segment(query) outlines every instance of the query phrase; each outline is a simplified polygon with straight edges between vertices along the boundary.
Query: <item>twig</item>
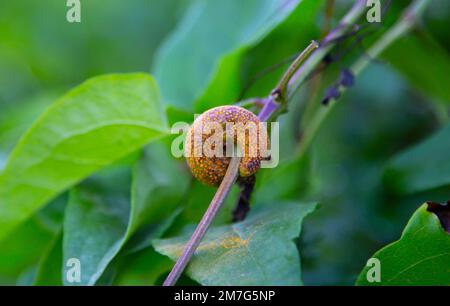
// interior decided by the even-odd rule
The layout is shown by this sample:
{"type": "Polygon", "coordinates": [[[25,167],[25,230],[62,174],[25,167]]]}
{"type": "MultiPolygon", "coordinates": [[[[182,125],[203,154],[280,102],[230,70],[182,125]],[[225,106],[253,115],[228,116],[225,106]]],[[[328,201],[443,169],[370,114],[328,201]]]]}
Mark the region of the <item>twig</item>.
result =
{"type": "Polygon", "coordinates": [[[252,98],[248,99],[242,100],[235,104],[241,107],[246,108],[252,106],[256,106],[260,108],[262,108],[263,107],[265,103],[264,103],[263,99],[259,98],[252,98]]]}
{"type": "MultiPolygon", "coordinates": [[[[395,41],[410,31],[413,27],[417,19],[421,14],[430,0],[415,0],[409,7],[405,9],[404,13],[399,21],[395,24],[379,39],[367,50],[366,54],[362,55],[351,67],[350,70],[353,74],[355,76],[362,72],[372,60],[378,56],[395,41]]],[[[300,145],[298,154],[304,154],[309,146],[324,120],[336,103],[330,100],[327,106],[320,108],[310,122],[300,145]]],[[[338,89],[340,97],[346,91],[347,87],[341,86],[338,89]]]]}
{"type": "Polygon", "coordinates": [[[275,115],[281,106],[285,111],[287,102],[287,97],[286,93],[289,82],[300,66],[308,57],[314,50],[318,48],[317,42],[313,40],[301,53],[288,68],[284,75],[283,75],[275,88],[267,98],[263,99],[264,103],[264,107],[263,108],[258,115],[259,119],[264,122],[269,120],[271,116],[275,115]]]}
{"type": "MultiPolygon", "coordinates": [[[[300,124],[296,124],[294,127],[295,135],[297,139],[301,139],[301,131],[306,123],[308,118],[313,114],[316,106],[314,102],[319,95],[322,82],[323,74],[318,74],[317,78],[312,78],[309,88],[309,99],[305,101],[304,112],[303,110],[302,120],[300,120],[300,124]]],[[[328,0],[325,7],[324,18],[321,33],[321,40],[325,37],[330,30],[330,27],[334,9],[335,0],[328,0]]],[[[315,70],[316,72],[322,70],[326,64],[322,62],[315,70]]],[[[310,74],[311,78],[314,74],[310,74]]]]}
{"type": "Polygon", "coordinates": [[[237,182],[241,189],[239,198],[235,207],[232,214],[232,223],[243,221],[250,209],[250,202],[252,193],[255,186],[256,180],[255,174],[248,177],[240,177],[237,182]]]}
{"type": "Polygon", "coordinates": [[[354,63],[351,69],[353,74],[357,75],[368,65],[371,59],[375,58],[379,55],[396,40],[404,35],[410,31],[414,26],[418,18],[422,13],[429,2],[429,0],[415,0],[404,12],[400,20],[389,29],[379,40],[375,42],[372,46],[366,53],[368,56],[361,57],[358,61],[354,63]]]}
{"type": "Polygon", "coordinates": [[[261,78],[271,73],[293,61],[299,54],[297,51],[296,53],[288,57],[277,63],[263,69],[254,74],[246,83],[243,87],[238,97],[238,100],[242,100],[249,89],[261,78]]]}
{"type": "Polygon", "coordinates": [[[240,157],[233,157],[230,161],[227,171],[208,208],[183,251],[172,270],[164,282],[162,286],[174,286],[181,275],[207,231],[234,183],[237,177],[239,166],[241,159],[240,157]]]}
{"type": "Polygon", "coordinates": [[[348,31],[364,12],[366,8],[366,0],[358,0],[346,15],[342,19],[337,27],[330,32],[323,40],[320,44],[320,47],[314,53],[297,71],[292,77],[289,83],[287,95],[288,100],[291,98],[308,77],[310,74],[324,58],[334,46],[337,40],[348,31]]]}
{"type": "Polygon", "coordinates": [[[327,2],[325,8],[325,17],[323,23],[321,34],[321,37],[325,36],[329,31],[331,26],[331,21],[333,14],[335,4],[335,0],[327,0],[327,2]]]}
{"type": "Polygon", "coordinates": [[[288,85],[292,77],[296,72],[300,66],[304,61],[313,51],[319,47],[318,43],[313,40],[307,47],[293,62],[289,67],[285,73],[281,78],[276,88],[272,91],[272,95],[275,95],[275,101],[283,104],[287,103],[286,97],[286,93],[288,85]]]}

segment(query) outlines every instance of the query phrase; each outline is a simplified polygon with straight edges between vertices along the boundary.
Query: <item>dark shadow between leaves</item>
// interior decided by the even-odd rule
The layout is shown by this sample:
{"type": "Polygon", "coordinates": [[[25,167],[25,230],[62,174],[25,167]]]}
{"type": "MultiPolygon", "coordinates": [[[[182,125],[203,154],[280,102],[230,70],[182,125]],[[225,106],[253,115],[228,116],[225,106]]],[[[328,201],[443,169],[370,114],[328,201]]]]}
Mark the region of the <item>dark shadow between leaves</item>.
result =
{"type": "Polygon", "coordinates": [[[427,206],[427,211],[434,213],[438,218],[443,228],[446,232],[450,233],[450,200],[443,204],[429,201],[427,202],[428,208],[427,206]]]}

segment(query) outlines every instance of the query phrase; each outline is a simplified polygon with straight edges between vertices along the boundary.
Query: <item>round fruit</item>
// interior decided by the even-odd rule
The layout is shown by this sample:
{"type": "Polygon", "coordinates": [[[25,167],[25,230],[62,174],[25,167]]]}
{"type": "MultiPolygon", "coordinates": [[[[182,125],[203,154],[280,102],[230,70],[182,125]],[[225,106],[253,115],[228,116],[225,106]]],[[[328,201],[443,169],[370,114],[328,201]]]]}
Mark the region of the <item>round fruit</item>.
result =
{"type": "Polygon", "coordinates": [[[232,147],[240,149],[242,158],[239,169],[239,176],[246,177],[255,174],[260,167],[262,158],[262,148],[266,149],[268,143],[267,132],[265,126],[261,124],[257,116],[251,112],[241,107],[235,106],[220,106],[207,111],[195,119],[187,134],[184,147],[187,163],[194,177],[203,183],[212,186],[218,186],[225,175],[230,159],[236,152],[232,147]]]}

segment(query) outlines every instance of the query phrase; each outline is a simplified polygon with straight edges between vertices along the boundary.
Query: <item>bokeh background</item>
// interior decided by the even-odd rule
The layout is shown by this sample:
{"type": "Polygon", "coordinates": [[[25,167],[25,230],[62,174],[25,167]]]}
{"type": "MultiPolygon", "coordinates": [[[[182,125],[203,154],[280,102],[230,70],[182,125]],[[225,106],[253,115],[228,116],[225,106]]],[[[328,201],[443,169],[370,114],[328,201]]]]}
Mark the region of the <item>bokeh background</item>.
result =
{"type": "MultiPolygon", "coordinates": [[[[448,122],[450,100],[449,53],[450,1],[433,0],[420,27],[410,39],[394,45],[381,59],[373,61],[368,69],[356,79],[355,84],[342,98],[320,131],[309,153],[308,177],[298,188],[282,197],[318,200],[321,208],[306,219],[298,245],[302,257],[303,279],[306,285],[353,284],[366,261],[376,250],[397,239],[413,211],[426,200],[445,202],[450,198],[450,185],[401,197],[387,188],[383,179],[383,165],[399,152],[423,139],[448,122]]],[[[0,170],[5,163],[9,153],[23,133],[51,103],[69,89],[96,75],[119,72],[154,71],[157,51],[174,32],[194,0],[92,0],[82,1],[82,23],[69,24],[65,19],[67,8],[64,0],[0,0],[0,170]]],[[[336,1],[333,17],[326,21],[325,1],[321,1],[320,9],[305,20],[297,9],[288,18],[261,40],[243,51],[239,75],[234,76],[240,91],[250,84],[241,97],[264,96],[269,92],[286,66],[282,64],[311,40],[321,38],[325,21],[334,26],[353,1],[336,1]],[[253,80],[258,73],[276,64],[280,67],[253,80]]],[[[62,222],[66,199],[62,195],[0,243],[0,284],[33,284],[37,266],[53,244],[62,222]]],[[[343,53],[342,59],[330,65],[317,96],[310,95],[315,89],[314,78],[296,95],[289,113],[282,118],[281,158],[286,161],[293,155],[300,139],[304,121],[302,117],[307,102],[319,103],[324,91],[350,62],[364,53],[364,48],[378,36],[376,32],[363,37],[361,45],[343,53]]],[[[118,264],[111,278],[105,273],[105,283],[136,284],[161,283],[171,261],[158,271],[151,261],[164,261],[159,254],[144,249],[128,258],[126,264],[118,264]]],[[[176,224],[194,224],[201,215],[214,191],[205,187],[195,185],[176,224]]],[[[386,24],[396,19],[399,10],[410,1],[395,1],[388,12],[386,24]]],[[[117,174],[109,187],[115,190],[127,187],[127,178],[117,174]]],[[[285,180],[304,180],[304,172],[274,178],[280,185],[285,180]]],[[[237,192],[235,191],[219,222],[225,222],[237,192]]],[[[169,237],[180,231],[182,226],[173,225],[165,235],[169,237]]],[[[220,44],[220,34],[208,44],[220,44]]],[[[196,283],[184,276],[183,283],[196,283]]],[[[205,27],[214,20],[204,20],[205,27]]],[[[265,197],[262,190],[256,199],[265,197]]],[[[182,78],[190,78],[187,70],[182,78]]]]}

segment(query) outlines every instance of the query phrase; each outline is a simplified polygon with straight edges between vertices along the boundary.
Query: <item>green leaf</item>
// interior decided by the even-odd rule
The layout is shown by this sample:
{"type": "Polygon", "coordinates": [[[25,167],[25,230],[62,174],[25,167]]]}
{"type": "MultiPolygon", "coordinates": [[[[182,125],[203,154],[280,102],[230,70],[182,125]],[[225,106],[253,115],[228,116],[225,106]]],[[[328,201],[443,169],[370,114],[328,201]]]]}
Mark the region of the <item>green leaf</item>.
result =
{"type": "MultiPolygon", "coordinates": [[[[207,186],[194,179],[190,185],[188,190],[182,202],[182,211],[177,219],[168,232],[167,235],[174,236],[178,235],[186,229],[186,225],[192,226],[200,220],[207,208],[217,189],[216,187],[207,186]]],[[[232,212],[236,205],[239,195],[239,188],[236,183],[231,189],[231,190],[213,222],[213,226],[227,224],[232,220],[232,212]]]]}
{"type": "Polygon", "coordinates": [[[128,178],[127,168],[112,169],[107,173],[101,173],[73,191],[70,203],[66,212],[64,246],[64,259],[79,258],[83,268],[81,285],[91,285],[95,284],[108,265],[116,256],[133,234],[136,234],[130,242],[127,252],[134,251],[145,246],[148,240],[160,237],[163,232],[170,226],[174,219],[173,215],[182,197],[188,186],[189,178],[187,171],[182,169],[179,163],[170,156],[170,147],[166,143],[156,142],[147,147],[141,157],[134,166],[132,176],[132,183],[128,178]],[[112,182],[117,182],[116,186],[112,186],[112,182]],[[130,200],[130,184],[131,186],[131,205],[130,200]]]}
{"type": "Polygon", "coordinates": [[[448,185],[450,184],[450,164],[449,160],[450,144],[450,124],[443,128],[424,141],[393,158],[386,167],[385,176],[386,183],[395,191],[401,194],[405,194],[417,192],[448,185]]]}
{"type": "Polygon", "coordinates": [[[358,285],[450,285],[450,234],[444,231],[437,216],[433,213],[427,210],[427,204],[424,204],[414,213],[407,225],[400,239],[377,252],[371,257],[380,260],[381,273],[381,282],[375,282],[369,283],[367,280],[367,275],[372,266],[365,267],[361,273],[356,283],[358,285]]]}
{"type": "Polygon", "coordinates": [[[268,203],[278,200],[289,200],[298,199],[301,194],[304,193],[309,185],[310,167],[310,159],[305,155],[280,163],[275,169],[261,169],[257,177],[254,198],[254,202],[260,203],[261,202],[268,203]]]}
{"type": "Polygon", "coordinates": [[[59,193],[76,183],[90,174],[135,150],[151,140],[159,137],[165,133],[165,120],[160,109],[159,96],[156,84],[152,78],[144,73],[100,76],[87,81],[64,96],[49,108],[34,124],[23,137],[13,151],[0,178],[0,239],[59,193]]]}
{"type": "MultiPolygon", "coordinates": [[[[94,285],[106,268],[109,263],[119,251],[125,240],[129,221],[130,210],[129,193],[130,180],[127,168],[117,168],[102,172],[91,178],[80,186],[72,189],[65,215],[64,226],[63,253],[64,263],[71,258],[79,259],[81,266],[81,283],[69,283],[65,278],[62,282],[66,285],[94,285]],[[113,184],[118,186],[114,189],[113,184]]],[[[64,274],[68,273],[68,268],[64,267],[64,274]]]]}
{"type": "Polygon", "coordinates": [[[34,216],[18,227],[5,239],[0,243],[0,275],[5,278],[5,283],[11,285],[19,274],[29,267],[35,264],[39,261],[39,258],[45,251],[53,237],[53,233],[47,229],[42,227],[38,220],[34,216]]]}
{"type": "Polygon", "coordinates": [[[32,216],[25,222],[16,228],[6,237],[0,243],[0,275],[7,278],[6,283],[11,285],[14,279],[27,269],[39,263],[40,258],[44,255],[51,244],[60,231],[63,221],[63,215],[67,202],[67,198],[64,194],[56,199],[32,216]]]}
{"type": "Polygon", "coordinates": [[[19,277],[15,285],[18,286],[30,286],[32,285],[36,275],[36,267],[33,266],[23,272],[19,277]]]}
{"type": "MultiPolygon", "coordinates": [[[[300,261],[297,249],[293,239],[299,236],[303,218],[315,209],[315,204],[274,203],[272,207],[253,211],[246,220],[240,223],[210,228],[196,252],[188,267],[187,272],[190,277],[204,285],[301,285],[300,261]]],[[[154,241],[154,246],[157,251],[175,260],[179,257],[191,233],[187,233],[179,237],[154,241]]]]}
{"type": "Polygon", "coordinates": [[[41,286],[58,286],[62,285],[62,268],[63,264],[62,243],[62,233],[59,233],[53,242],[50,247],[44,255],[38,265],[34,282],[34,285],[41,286]]]}
{"type": "Polygon", "coordinates": [[[115,285],[137,286],[156,285],[158,280],[161,275],[169,271],[173,265],[172,261],[166,257],[158,253],[151,247],[134,254],[123,257],[123,262],[122,269],[120,269],[113,283],[115,285]]]}
{"type": "Polygon", "coordinates": [[[450,70],[450,57],[447,51],[428,34],[424,32],[414,32],[398,40],[383,53],[383,57],[395,68],[404,75],[407,80],[426,94],[439,99],[446,104],[450,103],[450,93],[448,86],[450,79],[448,73],[450,70]]]}
{"type": "Polygon", "coordinates": [[[186,193],[192,178],[189,172],[184,165],[184,160],[180,161],[176,160],[171,156],[170,147],[170,142],[173,138],[168,136],[164,143],[157,142],[146,147],[140,159],[135,165],[133,170],[132,189],[132,215],[130,218],[130,232],[136,232],[134,236],[130,238],[129,243],[126,248],[126,252],[134,252],[150,246],[153,239],[161,237],[170,227],[182,211],[181,206],[183,197],[186,193]]]}
{"type": "Polygon", "coordinates": [[[183,209],[178,208],[170,215],[157,224],[151,224],[143,228],[132,236],[125,247],[124,252],[126,254],[130,254],[135,253],[152,246],[152,241],[156,238],[160,238],[171,228],[175,221],[179,216],[183,209]]]}
{"type": "MultiPolygon", "coordinates": [[[[243,2],[239,0],[216,1],[198,1],[194,2],[175,31],[159,51],[156,61],[155,74],[160,84],[164,101],[177,108],[190,111],[194,110],[194,102],[202,96],[209,84],[219,85],[229,90],[236,86],[236,80],[238,76],[237,69],[240,57],[244,50],[258,42],[271,31],[290,14],[300,1],[247,0],[243,2]],[[221,82],[214,82],[215,77],[220,78],[221,82]],[[221,84],[225,82],[231,86],[221,84]]],[[[224,98],[231,96],[227,92],[223,91],[224,98]]],[[[213,103],[224,103],[224,100],[212,102],[213,103]]]]}
{"type": "Polygon", "coordinates": [[[166,143],[158,142],[150,145],[144,150],[143,154],[139,160],[135,165],[133,170],[132,189],[132,215],[130,219],[130,231],[134,232],[136,229],[144,224],[154,224],[159,222],[174,213],[188,187],[191,176],[187,169],[183,165],[184,161],[175,160],[171,155],[170,146],[171,136],[166,143]]]}

